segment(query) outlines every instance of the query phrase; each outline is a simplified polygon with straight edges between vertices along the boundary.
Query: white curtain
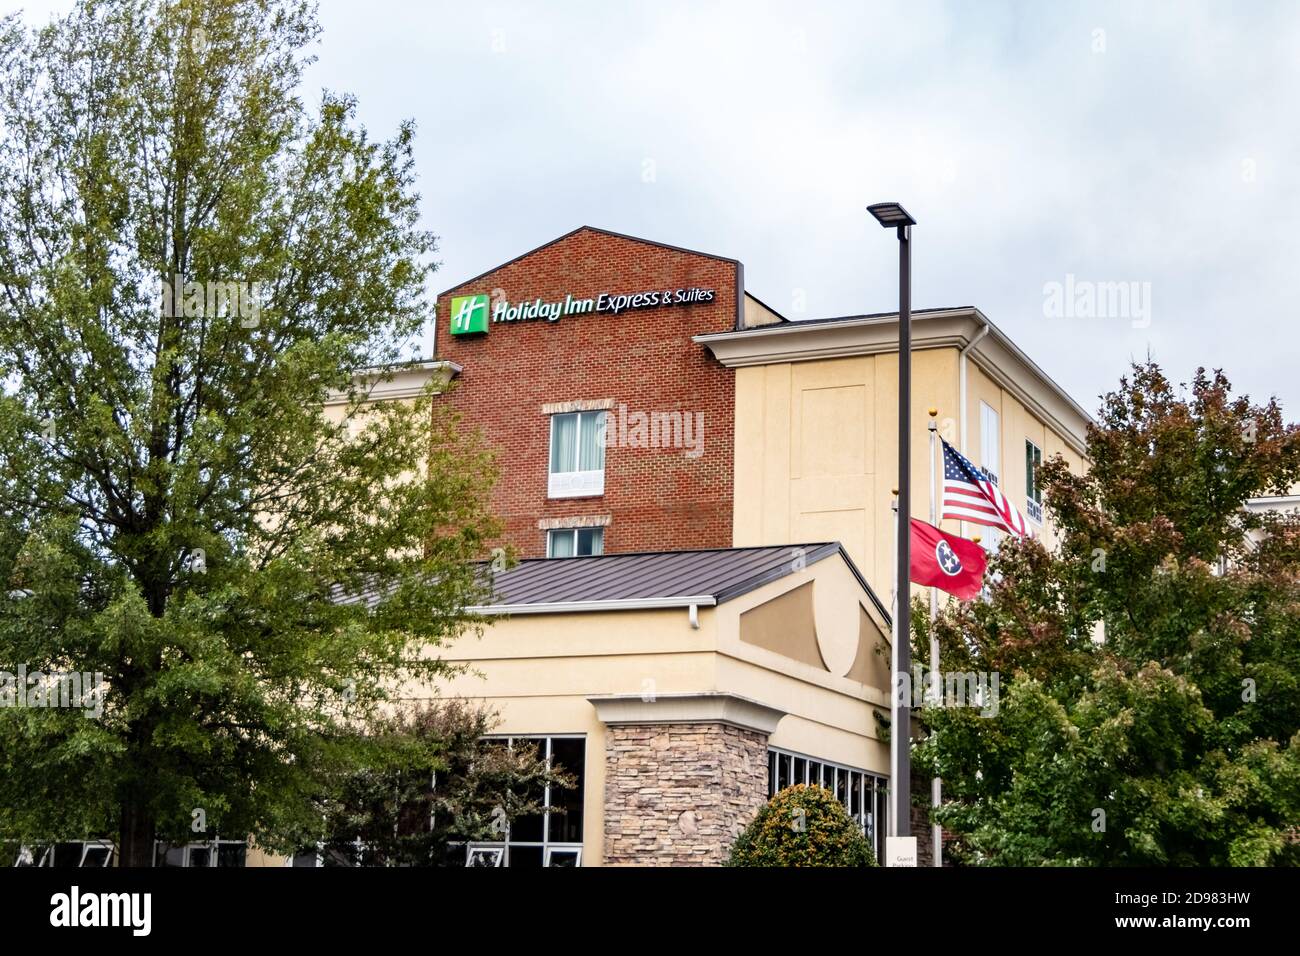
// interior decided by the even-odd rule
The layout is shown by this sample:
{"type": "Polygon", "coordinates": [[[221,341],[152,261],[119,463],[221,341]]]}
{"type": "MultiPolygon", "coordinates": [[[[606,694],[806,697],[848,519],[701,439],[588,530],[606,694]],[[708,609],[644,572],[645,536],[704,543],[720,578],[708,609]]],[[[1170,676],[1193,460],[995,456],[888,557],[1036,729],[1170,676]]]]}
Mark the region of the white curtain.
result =
{"type": "Polygon", "coordinates": [[[604,469],[605,422],[606,412],[600,412],[581,414],[581,429],[579,471],[599,471],[604,469]]]}
{"type": "Polygon", "coordinates": [[[550,470],[552,474],[566,473],[577,470],[578,415],[574,414],[553,415],[552,422],[550,470]]]}
{"type": "Polygon", "coordinates": [[[572,530],[558,530],[550,532],[550,557],[557,558],[562,558],[574,556],[574,545],[575,535],[572,530]]]}

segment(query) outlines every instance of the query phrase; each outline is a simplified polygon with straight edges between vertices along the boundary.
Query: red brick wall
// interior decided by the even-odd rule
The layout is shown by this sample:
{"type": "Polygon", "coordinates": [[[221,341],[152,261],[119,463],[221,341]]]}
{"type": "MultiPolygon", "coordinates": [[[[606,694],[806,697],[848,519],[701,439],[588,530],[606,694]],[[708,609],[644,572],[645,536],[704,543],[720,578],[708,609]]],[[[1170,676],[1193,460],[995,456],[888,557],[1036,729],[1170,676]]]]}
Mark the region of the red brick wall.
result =
{"type": "MultiPolygon", "coordinates": [[[[585,228],[439,295],[437,310],[437,357],[464,366],[449,400],[462,412],[465,424],[478,427],[497,454],[500,477],[493,495],[493,508],[506,525],[506,536],[523,557],[545,556],[546,531],[537,529],[538,518],[610,515],[603,537],[605,552],[727,547],[732,543],[734,376],[690,337],[734,328],[739,264],[585,228]],[[545,403],[605,399],[625,404],[629,411],[703,413],[703,454],[688,458],[681,449],[606,446],[604,495],[598,497],[551,499],[547,496],[550,417],[540,410],[545,403]],[[642,309],[617,314],[590,313],[547,320],[490,324],[488,335],[455,338],[449,331],[451,296],[502,291],[510,303],[627,293],[693,287],[715,289],[712,302],[642,309]]],[[[613,432],[617,408],[608,421],[613,432]]]]}

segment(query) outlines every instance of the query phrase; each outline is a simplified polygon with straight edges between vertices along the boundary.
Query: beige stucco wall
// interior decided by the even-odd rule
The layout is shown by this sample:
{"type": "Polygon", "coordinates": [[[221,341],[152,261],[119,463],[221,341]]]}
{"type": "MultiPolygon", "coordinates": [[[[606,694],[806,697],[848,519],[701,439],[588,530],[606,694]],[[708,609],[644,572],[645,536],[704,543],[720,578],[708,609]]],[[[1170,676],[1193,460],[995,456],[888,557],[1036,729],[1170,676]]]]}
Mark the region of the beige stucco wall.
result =
{"type": "MultiPolygon", "coordinates": [[[[897,353],[737,367],[736,492],[734,503],[734,543],[739,546],[840,540],[882,600],[888,602],[892,591],[894,542],[891,503],[897,472],[897,353]]],[[[1083,468],[1082,458],[1069,442],[981,369],[977,361],[967,359],[966,454],[979,465],[981,400],[999,412],[1001,437],[998,473],[1001,488],[1018,508],[1025,510],[1024,441],[1033,440],[1047,459],[1061,452],[1073,470],[1083,468]]],[[[930,510],[929,408],[936,408],[938,433],[955,446],[961,447],[959,350],[945,347],[917,351],[912,361],[912,515],[928,521],[930,510]]],[[[979,527],[946,520],[942,529],[971,537],[982,534],[979,527]]],[[[1040,530],[1049,546],[1055,541],[1049,522],[1040,530]]],[[[942,476],[936,455],[936,493],[942,497],[942,476]]]]}
{"type": "MultiPolygon", "coordinates": [[[[770,740],[771,744],[877,773],[887,773],[888,747],[877,739],[873,709],[887,710],[887,687],[869,688],[853,680],[740,641],[740,615],[790,590],[813,583],[818,641],[835,667],[856,659],[863,609],[876,627],[875,640],[883,639],[883,621],[842,559],[834,555],[715,608],[699,608],[699,629],[692,628],[686,608],[514,616],[495,620],[480,637],[466,636],[440,652],[444,659],[468,664],[472,670],[439,686],[438,693],[484,702],[500,716],[495,733],[520,735],[585,734],[588,772],[584,797],[584,865],[599,865],[604,854],[605,729],[588,697],[612,695],[655,697],[697,693],[729,693],[787,711],[770,740]]],[[[430,688],[411,686],[402,691],[408,699],[428,698],[430,688]]]]}
{"type": "MultiPolygon", "coordinates": [[[[888,601],[893,563],[892,494],[897,472],[897,353],[737,368],[736,489],[734,504],[734,544],[741,546],[839,540],[878,594],[888,601]]],[[[954,436],[959,405],[956,348],[917,351],[912,360],[913,515],[928,518],[928,408],[937,407],[941,426],[947,418],[954,436]]]]}

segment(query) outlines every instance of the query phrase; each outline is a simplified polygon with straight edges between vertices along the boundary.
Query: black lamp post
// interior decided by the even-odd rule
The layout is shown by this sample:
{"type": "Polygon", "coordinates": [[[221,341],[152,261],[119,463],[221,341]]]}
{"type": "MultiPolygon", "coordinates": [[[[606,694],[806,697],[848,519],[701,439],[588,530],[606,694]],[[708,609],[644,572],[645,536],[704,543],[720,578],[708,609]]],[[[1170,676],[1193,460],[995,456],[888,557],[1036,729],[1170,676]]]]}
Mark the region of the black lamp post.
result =
{"type": "Polygon", "coordinates": [[[900,694],[900,676],[910,673],[910,486],[911,306],[910,232],[915,221],[899,203],[888,202],[867,206],[868,211],[885,228],[896,228],[899,242],[899,433],[898,522],[895,589],[896,599],[896,627],[893,684],[891,691],[895,696],[891,737],[897,744],[891,748],[890,798],[893,836],[910,836],[910,707],[906,694],[900,694]]]}

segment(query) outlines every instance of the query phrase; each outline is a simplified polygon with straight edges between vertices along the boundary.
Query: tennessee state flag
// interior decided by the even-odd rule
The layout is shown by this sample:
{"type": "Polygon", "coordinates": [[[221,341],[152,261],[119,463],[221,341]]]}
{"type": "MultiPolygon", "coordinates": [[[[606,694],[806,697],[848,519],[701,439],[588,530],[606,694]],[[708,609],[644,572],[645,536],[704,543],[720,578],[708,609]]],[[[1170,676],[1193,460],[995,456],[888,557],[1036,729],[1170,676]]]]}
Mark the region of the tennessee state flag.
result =
{"type": "Polygon", "coordinates": [[[984,552],[980,545],[957,536],[948,534],[923,521],[913,518],[910,522],[910,580],[918,584],[937,587],[963,600],[970,600],[980,592],[987,563],[984,552]]]}

